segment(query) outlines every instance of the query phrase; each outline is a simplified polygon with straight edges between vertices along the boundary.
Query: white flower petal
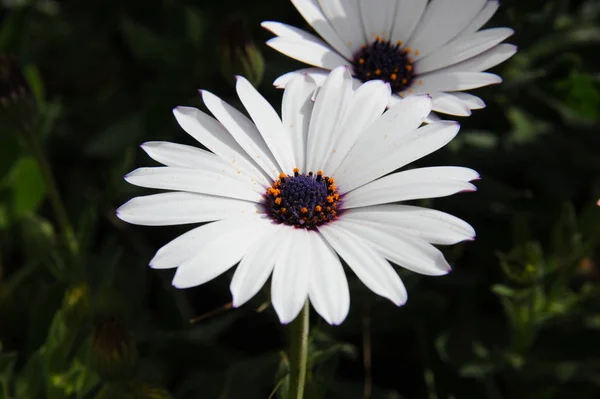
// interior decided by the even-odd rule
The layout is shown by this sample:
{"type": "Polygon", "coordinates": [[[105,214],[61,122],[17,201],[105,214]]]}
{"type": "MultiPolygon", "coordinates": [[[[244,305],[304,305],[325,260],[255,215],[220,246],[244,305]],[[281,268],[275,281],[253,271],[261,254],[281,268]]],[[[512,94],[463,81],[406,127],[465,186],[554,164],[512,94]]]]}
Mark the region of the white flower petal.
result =
{"type": "Polygon", "coordinates": [[[294,41],[280,37],[276,37],[267,41],[267,45],[280,52],[290,57],[305,63],[315,66],[331,70],[339,66],[350,65],[350,63],[326,44],[320,44],[310,41],[294,41]]]}
{"type": "Polygon", "coordinates": [[[451,268],[440,251],[426,241],[415,237],[400,231],[388,231],[392,229],[380,229],[367,222],[360,220],[350,220],[346,218],[336,221],[336,225],[354,234],[362,240],[367,242],[379,253],[387,259],[398,265],[416,273],[434,276],[444,275],[451,271],[451,268]]]}
{"type": "Polygon", "coordinates": [[[450,245],[467,240],[474,240],[476,231],[466,222],[452,215],[435,210],[415,206],[389,204],[349,209],[343,215],[343,219],[358,220],[371,223],[375,228],[393,231],[398,229],[431,243],[443,245],[450,245]]]}
{"type": "Polygon", "coordinates": [[[309,287],[309,297],[312,305],[315,309],[329,324],[338,325],[345,319],[349,311],[350,303],[350,295],[347,280],[341,263],[336,253],[320,234],[310,234],[309,239],[312,250],[311,269],[311,273],[309,287]]]}
{"type": "Polygon", "coordinates": [[[340,37],[344,42],[350,51],[350,57],[346,58],[351,59],[352,55],[358,51],[362,45],[366,44],[366,39],[363,33],[363,28],[358,5],[357,0],[318,0],[321,10],[340,37]]]}
{"type": "Polygon", "coordinates": [[[388,40],[391,34],[392,26],[394,22],[396,13],[396,6],[397,0],[359,0],[360,12],[362,19],[366,38],[369,43],[375,41],[378,37],[382,40],[388,40]]]}
{"type": "Polygon", "coordinates": [[[236,229],[240,225],[247,223],[244,219],[256,219],[259,217],[255,214],[252,215],[226,219],[202,225],[191,230],[181,235],[159,249],[153,258],[150,262],[151,267],[157,269],[165,269],[177,267],[186,261],[191,259],[198,254],[201,247],[215,237],[220,236],[236,229]]]}
{"type": "Polygon", "coordinates": [[[472,33],[477,31],[487,23],[495,13],[499,7],[499,0],[488,0],[483,8],[471,22],[458,36],[468,35],[472,33]]]}
{"type": "Polygon", "coordinates": [[[181,127],[189,134],[199,142],[233,167],[238,172],[244,173],[254,178],[257,182],[267,186],[270,184],[268,179],[219,122],[210,116],[195,108],[189,107],[177,107],[172,111],[181,127]]]}
{"type": "Polygon", "coordinates": [[[344,198],[344,208],[352,208],[396,202],[416,199],[435,198],[447,196],[460,192],[476,191],[476,187],[468,182],[479,178],[478,174],[471,169],[459,167],[431,167],[415,169],[397,173],[387,176],[365,185],[347,194],[344,198]]]}
{"type": "Polygon", "coordinates": [[[194,257],[184,262],[178,267],[172,282],[176,288],[189,288],[203,284],[215,278],[229,269],[241,260],[245,254],[255,243],[261,239],[270,226],[268,221],[260,217],[239,219],[236,227],[222,234],[213,236],[206,241],[200,243],[198,252],[194,257]]]}
{"type": "MultiPolygon", "coordinates": [[[[338,168],[331,176],[336,179],[336,183],[341,190],[346,193],[372,180],[373,173],[378,174],[370,166],[372,162],[380,159],[380,154],[388,151],[390,143],[400,140],[407,134],[418,127],[431,110],[431,99],[427,96],[412,96],[400,101],[372,123],[364,132],[356,144],[349,152],[338,168]]],[[[383,173],[390,173],[393,169],[383,173]]]]}
{"type": "Polygon", "coordinates": [[[311,117],[308,134],[306,167],[308,171],[314,171],[321,170],[325,164],[334,144],[336,136],[340,131],[342,118],[350,100],[352,89],[352,79],[348,69],[343,67],[336,69],[332,72],[318,92],[311,117]]]}
{"type": "Polygon", "coordinates": [[[261,185],[256,184],[254,188],[240,180],[231,178],[224,174],[187,168],[165,167],[144,167],[137,169],[125,176],[125,180],[131,184],[142,187],[169,190],[173,190],[191,192],[214,195],[245,200],[257,202],[261,202],[264,189],[261,185]]]}
{"type": "Polygon", "coordinates": [[[385,259],[363,240],[345,229],[338,226],[338,223],[333,223],[319,227],[319,231],[327,241],[344,260],[362,282],[371,290],[378,295],[389,299],[395,304],[399,306],[405,304],[407,297],[406,290],[400,278],[391,265],[385,259]]]}
{"type": "Polygon", "coordinates": [[[183,224],[198,223],[239,216],[256,214],[259,209],[256,203],[234,199],[201,194],[178,192],[171,192],[132,198],[117,210],[117,217],[129,223],[148,226],[178,225],[183,224]]]}
{"type": "Polygon", "coordinates": [[[469,93],[459,92],[450,92],[452,93],[447,93],[456,97],[460,100],[471,110],[476,109],[481,109],[486,107],[485,102],[480,98],[476,96],[469,93]]]}
{"type": "Polygon", "coordinates": [[[230,285],[230,290],[232,294],[234,307],[239,307],[256,295],[266,282],[272,273],[282,240],[284,236],[282,232],[289,227],[282,225],[273,225],[259,242],[255,242],[254,246],[249,249],[239,264],[235,272],[230,285]]]}
{"type": "Polygon", "coordinates": [[[487,51],[465,61],[447,67],[439,72],[479,72],[487,70],[505,61],[514,55],[518,49],[515,45],[502,43],[487,51]]]}
{"type": "Polygon", "coordinates": [[[492,28],[467,35],[456,39],[448,43],[442,48],[423,58],[416,62],[414,66],[419,75],[446,67],[463,61],[473,57],[495,46],[513,34],[513,30],[509,28],[492,28]]]}
{"type": "Polygon", "coordinates": [[[421,76],[417,77],[417,82],[412,84],[411,89],[414,94],[424,94],[433,92],[448,91],[459,91],[473,89],[493,84],[497,84],[502,82],[502,78],[494,74],[483,72],[449,72],[444,69],[421,76]]]}
{"type": "Polygon", "coordinates": [[[421,18],[427,6],[427,0],[397,0],[397,7],[390,40],[393,43],[401,42],[402,44],[406,44],[410,38],[421,18]]]}
{"type": "Polygon", "coordinates": [[[338,167],[364,131],[378,118],[382,115],[389,103],[389,98],[391,95],[391,90],[389,84],[379,80],[373,80],[363,84],[353,93],[351,102],[346,111],[342,128],[331,153],[323,169],[326,171],[335,171],[338,167]]]}
{"type": "Polygon", "coordinates": [[[168,142],[156,141],[142,143],[141,147],[152,159],[166,166],[202,169],[208,168],[209,169],[217,167],[223,169],[230,166],[219,157],[213,153],[196,147],[168,142]]]}
{"type": "Polygon", "coordinates": [[[328,76],[330,72],[329,70],[317,68],[306,68],[284,74],[277,78],[273,83],[274,86],[278,88],[284,88],[291,80],[297,76],[304,75],[308,76],[314,80],[317,86],[322,86],[328,76]]]}
{"type": "Polygon", "coordinates": [[[424,120],[425,125],[426,124],[429,124],[443,121],[433,110],[424,120]]]}
{"type": "Polygon", "coordinates": [[[437,93],[430,93],[432,97],[432,107],[436,112],[440,112],[446,114],[460,116],[470,116],[471,114],[470,108],[462,101],[458,98],[448,93],[439,92],[437,93]]]}
{"type": "Polygon", "coordinates": [[[415,53],[415,61],[430,54],[455,37],[465,28],[468,26],[485,5],[486,0],[432,0],[429,4],[413,35],[408,43],[408,47],[420,53],[415,53]]]}
{"type": "Polygon", "coordinates": [[[291,228],[281,233],[286,237],[281,243],[280,254],[277,259],[273,273],[271,291],[271,297],[274,308],[282,324],[286,324],[294,320],[302,308],[308,296],[308,290],[311,272],[311,265],[306,263],[306,260],[311,258],[313,249],[310,245],[309,234],[316,234],[303,229],[299,229],[291,228]]]}
{"type": "Polygon", "coordinates": [[[249,81],[242,77],[237,77],[236,91],[241,101],[251,117],[267,145],[283,172],[292,173],[294,167],[294,162],[292,146],[284,130],[281,119],[277,113],[269,103],[252,85],[249,81]]]}
{"type": "Polygon", "coordinates": [[[219,122],[226,128],[236,141],[244,150],[262,169],[272,179],[276,179],[280,171],[279,165],[278,165],[254,123],[239,111],[208,91],[200,91],[205,105],[219,122]]]}
{"type": "MultiPolygon", "coordinates": [[[[349,176],[361,183],[365,184],[402,167],[435,151],[444,146],[456,136],[460,127],[458,123],[450,121],[428,124],[418,129],[406,132],[390,133],[390,137],[385,140],[378,141],[373,144],[360,163],[357,163],[353,172],[349,172],[349,176]]],[[[355,187],[357,183],[351,182],[349,186],[338,180],[337,185],[347,193],[355,187]]]]}
{"type": "Polygon", "coordinates": [[[306,75],[298,75],[290,81],[289,85],[285,89],[282,102],[282,121],[289,140],[293,148],[294,160],[294,165],[303,171],[306,171],[306,150],[308,135],[309,124],[313,108],[313,104],[312,97],[316,89],[316,85],[313,79],[306,75]]]}
{"type": "Polygon", "coordinates": [[[338,34],[323,14],[319,6],[315,0],[291,0],[296,8],[303,17],[313,28],[323,38],[344,57],[348,59],[351,59],[353,55],[349,48],[346,45],[344,41],[338,34]]]}

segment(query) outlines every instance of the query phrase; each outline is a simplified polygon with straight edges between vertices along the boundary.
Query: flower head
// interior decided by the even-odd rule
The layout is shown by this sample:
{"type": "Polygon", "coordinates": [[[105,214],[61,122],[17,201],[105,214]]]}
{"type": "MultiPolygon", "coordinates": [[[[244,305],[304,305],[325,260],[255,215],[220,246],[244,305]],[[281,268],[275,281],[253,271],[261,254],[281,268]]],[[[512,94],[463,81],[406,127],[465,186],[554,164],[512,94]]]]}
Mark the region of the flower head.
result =
{"type": "Polygon", "coordinates": [[[343,65],[348,65],[357,81],[383,80],[390,84],[394,93],[390,100],[391,104],[411,94],[430,94],[433,101],[433,110],[441,113],[462,116],[470,115],[472,109],[484,108],[485,104],[481,99],[463,91],[501,82],[501,78],[494,74],[483,72],[511,57],[517,50],[513,44],[499,44],[514,33],[510,28],[495,28],[479,30],[494,14],[498,8],[498,0],[369,0],[291,0],[299,12],[324,40],[297,28],[277,22],[264,22],[262,26],[279,36],[268,41],[268,45],[284,54],[315,67],[292,72],[279,77],[274,84],[283,88],[297,74],[309,74],[320,84],[327,75],[327,71],[343,65]]]}
{"type": "Polygon", "coordinates": [[[458,167],[432,167],[392,172],[444,146],[458,133],[459,125],[453,122],[438,122],[419,127],[432,108],[429,96],[413,96],[385,111],[391,94],[389,85],[380,81],[370,81],[353,90],[350,72],[344,67],[332,71],[315,96],[316,84],[310,76],[300,75],[291,79],[284,92],[281,119],[265,99],[243,78],[238,78],[236,90],[251,119],[210,93],[202,91],[204,103],[216,119],[195,108],[179,107],[173,111],[182,128],[211,151],[165,142],[146,142],[142,147],[151,157],[166,166],[137,169],[125,177],[128,182],[140,186],[174,191],[131,199],[117,211],[121,219],[134,224],[158,226],[209,222],[182,235],[160,249],[150,263],[153,268],[177,268],[173,283],[178,288],[197,286],[218,276],[239,262],[230,285],[234,306],[240,306],[254,296],[272,275],[271,295],[274,308],[283,324],[295,319],[308,297],[318,313],[331,324],[340,324],[348,314],[350,300],[348,285],[340,257],[368,288],[398,305],[404,304],[407,294],[404,285],[389,261],[418,273],[429,275],[444,275],[451,269],[443,256],[432,244],[451,244],[474,238],[474,230],[465,222],[448,214],[414,206],[391,204],[399,201],[447,196],[458,192],[476,190],[469,181],[479,178],[474,170],[458,167]]]}

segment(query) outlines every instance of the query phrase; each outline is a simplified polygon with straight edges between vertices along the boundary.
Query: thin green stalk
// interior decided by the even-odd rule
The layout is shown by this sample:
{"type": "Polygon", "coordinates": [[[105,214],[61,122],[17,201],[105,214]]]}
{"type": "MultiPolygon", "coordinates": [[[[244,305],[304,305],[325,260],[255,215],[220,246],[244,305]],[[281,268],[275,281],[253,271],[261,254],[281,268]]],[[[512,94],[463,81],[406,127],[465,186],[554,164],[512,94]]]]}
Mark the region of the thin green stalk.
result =
{"type": "Polygon", "coordinates": [[[78,243],[73,229],[53,175],[51,167],[46,157],[37,137],[30,128],[25,128],[28,143],[33,156],[38,164],[46,187],[48,196],[64,238],[65,243],[71,254],[74,258],[78,253],[78,243]]]}
{"type": "Polygon", "coordinates": [[[307,372],[308,350],[309,322],[309,303],[307,300],[301,312],[297,317],[290,325],[290,341],[291,341],[289,358],[290,360],[290,372],[289,399],[303,399],[307,372]]]}

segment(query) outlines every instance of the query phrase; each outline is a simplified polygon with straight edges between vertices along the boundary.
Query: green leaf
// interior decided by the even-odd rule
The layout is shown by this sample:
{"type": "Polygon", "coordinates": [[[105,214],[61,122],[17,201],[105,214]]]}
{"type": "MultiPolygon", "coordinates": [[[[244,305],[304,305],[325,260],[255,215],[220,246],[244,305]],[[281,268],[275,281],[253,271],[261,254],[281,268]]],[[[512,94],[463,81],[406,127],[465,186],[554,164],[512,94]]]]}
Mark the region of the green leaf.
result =
{"type": "Polygon", "coordinates": [[[35,212],[45,197],[46,189],[43,177],[38,165],[33,157],[26,156],[17,161],[2,184],[10,189],[12,199],[9,212],[16,218],[35,212]]]}

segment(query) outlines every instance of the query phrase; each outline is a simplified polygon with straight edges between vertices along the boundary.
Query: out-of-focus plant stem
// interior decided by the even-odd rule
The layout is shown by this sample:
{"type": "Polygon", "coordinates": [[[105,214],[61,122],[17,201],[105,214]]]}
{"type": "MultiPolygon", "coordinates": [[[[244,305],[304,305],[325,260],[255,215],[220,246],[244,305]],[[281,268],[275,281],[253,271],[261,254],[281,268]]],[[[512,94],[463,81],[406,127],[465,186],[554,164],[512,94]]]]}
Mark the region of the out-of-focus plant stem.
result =
{"type": "Polygon", "coordinates": [[[29,126],[24,129],[24,132],[29,148],[39,167],[47,190],[47,194],[61,230],[64,241],[69,251],[74,258],[78,255],[78,243],[64,204],[56,183],[50,164],[47,159],[38,138],[29,126]]]}
{"type": "Polygon", "coordinates": [[[309,317],[309,302],[307,300],[301,312],[297,317],[290,325],[290,352],[289,356],[290,362],[290,372],[289,399],[303,399],[306,380],[308,356],[309,317]]]}

